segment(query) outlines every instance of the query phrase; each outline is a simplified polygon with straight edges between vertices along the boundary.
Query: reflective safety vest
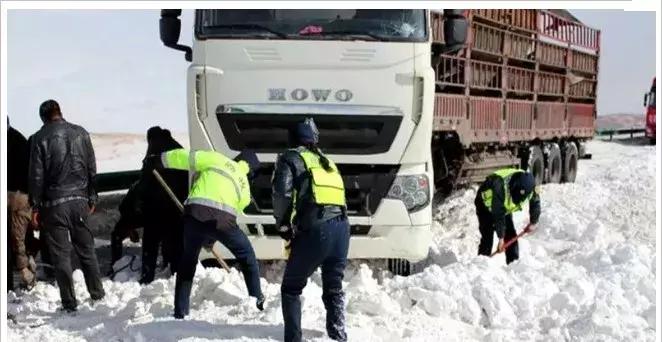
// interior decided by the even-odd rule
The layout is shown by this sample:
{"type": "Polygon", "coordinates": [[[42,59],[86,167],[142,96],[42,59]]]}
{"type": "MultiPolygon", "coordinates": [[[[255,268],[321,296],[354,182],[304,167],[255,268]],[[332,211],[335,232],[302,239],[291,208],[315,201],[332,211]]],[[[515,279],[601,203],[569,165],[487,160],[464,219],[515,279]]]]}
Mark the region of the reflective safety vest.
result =
{"type": "Polygon", "coordinates": [[[162,165],[167,168],[194,171],[192,186],[185,204],[197,204],[209,207],[229,213],[235,216],[243,211],[250,203],[251,199],[250,188],[247,176],[249,172],[249,165],[244,161],[237,162],[215,151],[188,151],[184,149],[176,149],[161,154],[162,165]]]}
{"type": "Polygon", "coordinates": [[[344,184],[341,176],[334,162],[329,160],[331,171],[326,171],[320,162],[320,156],[312,152],[305,148],[300,148],[296,150],[302,158],[311,177],[311,186],[315,203],[319,205],[330,205],[345,206],[346,202],[344,184]]]}
{"type": "MultiPolygon", "coordinates": [[[[517,173],[523,173],[524,171],[520,169],[508,168],[496,171],[492,174],[502,179],[504,188],[504,207],[507,214],[511,214],[514,212],[521,210],[521,206],[529,201],[533,194],[532,191],[520,204],[515,204],[510,193],[509,182],[512,176],[517,173]]],[[[492,201],[493,193],[492,189],[488,189],[483,191],[481,195],[483,202],[488,210],[491,211],[492,205],[492,201]]]]}

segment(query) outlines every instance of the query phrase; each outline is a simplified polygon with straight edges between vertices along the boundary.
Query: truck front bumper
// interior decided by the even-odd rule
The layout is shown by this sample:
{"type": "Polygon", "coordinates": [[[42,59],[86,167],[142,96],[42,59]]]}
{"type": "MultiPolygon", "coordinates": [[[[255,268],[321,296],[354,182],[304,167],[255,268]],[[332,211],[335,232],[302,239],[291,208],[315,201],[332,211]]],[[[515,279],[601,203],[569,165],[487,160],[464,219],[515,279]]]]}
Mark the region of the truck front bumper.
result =
{"type": "MultiPolygon", "coordinates": [[[[406,210],[401,201],[384,199],[377,212],[372,217],[349,217],[350,225],[368,225],[372,228],[364,235],[352,235],[350,245],[348,258],[353,259],[371,259],[400,258],[412,261],[419,261],[427,257],[432,240],[431,227],[431,205],[411,216],[406,210]]],[[[254,248],[257,258],[263,260],[270,260],[287,259],[285,252],[285,241],[279,237],[257,234],[247,234],[254,248]]],[[[238,219],[240,226],[244,232],[249,232],[245,224],[274,224],[273,217],[261,216],[243,216],[238,219]]],[[[214,247],[224,258],[233,259],[233,255],[223,246],[217,242],[214,247]]],[[[200,255],[201,260],[213,258],[212,254],[203,249],[200,255]]]]}

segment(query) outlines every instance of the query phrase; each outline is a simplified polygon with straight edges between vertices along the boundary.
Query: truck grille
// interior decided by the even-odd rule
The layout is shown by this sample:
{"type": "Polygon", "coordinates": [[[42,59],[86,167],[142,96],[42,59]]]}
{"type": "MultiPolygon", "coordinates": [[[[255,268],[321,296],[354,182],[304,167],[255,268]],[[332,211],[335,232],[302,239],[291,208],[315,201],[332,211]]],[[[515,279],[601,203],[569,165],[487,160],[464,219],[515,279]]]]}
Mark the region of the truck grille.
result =
{"type": "MultiPolygon", "coordinates": [[[[398,166],[386,165],[369,165],[337,164],[338,168],[342,175],[345,186],[346,198],[348,214],[354,216],[370,216],[375,213],[382,199],[386,196],[398,170],[398,166]]],[[[253,204],[246,208],[245,213],[249,215],[271,215],[273,211],[271,195],[271,180],[274,168],[274,164],[270,163],[265,163],[252,184],[251,191],[257,205],[253,204]]]]}
{"type": "Polygon", "coordinates": [[[350,115],[259,114],[243,113],[217,113],[219,124],[229,147],[237,152],[248,147],[259,153],[279,153],[288,148],[288,142],[289,130],[308,117],[313,117],[320,133],[319,147],[328,154],[372,154],[388,152],[397,133],[402,120],[402,116],[350,115]]]}

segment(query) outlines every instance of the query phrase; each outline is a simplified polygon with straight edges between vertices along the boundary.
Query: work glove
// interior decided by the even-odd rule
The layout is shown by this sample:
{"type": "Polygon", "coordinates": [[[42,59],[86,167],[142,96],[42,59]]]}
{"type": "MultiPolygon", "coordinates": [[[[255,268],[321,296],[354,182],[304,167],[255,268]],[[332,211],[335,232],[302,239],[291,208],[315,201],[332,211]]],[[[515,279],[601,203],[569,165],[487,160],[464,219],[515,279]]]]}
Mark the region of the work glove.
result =
{"type": "Polygon", "coordinates": [[[504,252],[505,250],[505,243],[503,238],[500,238],[498,241],[497,248],[497,252],[500,253],[504,252]]]}
{"type": "Polygon", "coordinates": [[[287,241],[291,241],[294,237],[295,231],[294,233],[294,229],[290,226],[286,226],[284,225],[279,227],[278,232],[279,236],[283,239],[287,241]]]}
{"type": "Polygon", "coordinates": [[[28,290],[32,289],[34,287],[36,278],[35,279],[35,274],[27,267],[21,269],[20,272],[21,279],[23,283],[28,290]]]}
{"type": "Polygon", "coordinates": [[[28,259],[28,267],[32,272],[34,274],[38,273],[37,272],[37,265],[33,256],[29,256],[28,259]]]}

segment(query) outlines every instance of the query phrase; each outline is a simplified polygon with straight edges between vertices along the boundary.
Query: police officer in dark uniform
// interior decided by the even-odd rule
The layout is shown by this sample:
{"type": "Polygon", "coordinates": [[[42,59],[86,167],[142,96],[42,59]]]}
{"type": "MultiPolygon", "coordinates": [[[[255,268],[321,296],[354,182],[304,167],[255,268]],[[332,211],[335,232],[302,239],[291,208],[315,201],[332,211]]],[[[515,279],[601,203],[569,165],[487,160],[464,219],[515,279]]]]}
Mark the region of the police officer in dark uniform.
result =
{"type": "Polygon", "coordinates": [[[321,265],[322,270],[323,292],[322,298],[327,312],[326,321],[327,334],[331,339],[342,341],[347,339],[344,327],[344,293],[342,289],[342,281],[347,261],[350,233],[346,212],[344,184],[336,165],[323,154],[317,146],[319,133],[312,119],[308,119],[298,124],[291,139],[296,147],[287,151],[278,158],[273,177],[273,198],[274,216],[282,238],[288,241],[290,252],[281,287],[282,307],[285,328],[284,337],[285,341],[302,341],[301,320],[301,305],[300,296],[309,276],[321,265]]]}
{"type": "MultiPolygon", "coordinates": [[[[508,168],[499,170],[488,176],[479,188],[475,200],[476,211],[478,218],[481,237],[478,254],[488,256],[492,254],[493,236],[495,232],[499,240],[496,251],[503,252],[505,242],[517,236],[512,219],[512,213],[522,210],[522,206],[529,201],[530,230],[533,230],[538,221],[541,212],[540,199],[535,186],[535,180],[532,174],[519,169],[508,168]]],[[[505,250],[507,263],[511,263],[519,258],[518,242],[516,241],[505,250]]]]}

